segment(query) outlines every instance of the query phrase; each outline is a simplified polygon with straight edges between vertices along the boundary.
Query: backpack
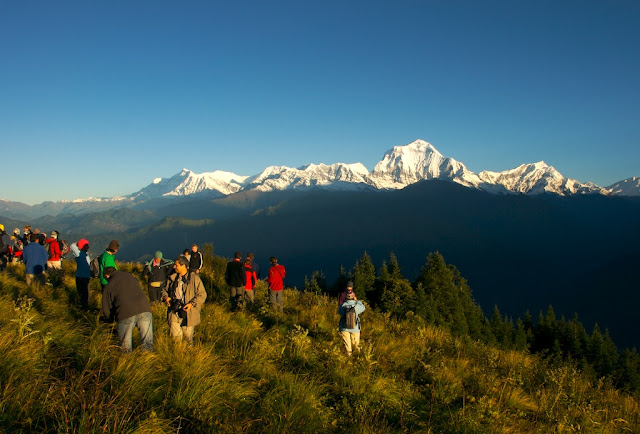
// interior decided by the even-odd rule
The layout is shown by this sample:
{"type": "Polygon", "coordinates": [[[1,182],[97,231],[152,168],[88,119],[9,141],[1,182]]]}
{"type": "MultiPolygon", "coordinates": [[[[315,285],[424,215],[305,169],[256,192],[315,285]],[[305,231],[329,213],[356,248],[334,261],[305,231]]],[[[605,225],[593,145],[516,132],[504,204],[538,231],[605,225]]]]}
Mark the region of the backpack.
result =
{"type": "Polygon", "coordinates": [[[58,240],[58,244],[61,252],[60,257],[63,260],[70,251],[70,247],[66,240],[58,240]]]}
{"type": "Polygon", "coordinates": [[[357,328],[357,317],[355,309],[355,305],[351,306],[345,307],[345,328],[348,329],[353,329],[357,328]]]}
{"type": "Polygon", "coordinates": [[[0,234],[0,254],[4,254],[8,252],[9,250],[9,245],[6,244],[4,239],[5,233],[3,232],[1,233],[0,234]]]}
{"type": "Polygon", "coordinates": [[[101,256],[102,255],[94,257],[90,262],[90,266],[89,264],[91,278],[96,278],[100,277],[100,266],[101,256]]]}

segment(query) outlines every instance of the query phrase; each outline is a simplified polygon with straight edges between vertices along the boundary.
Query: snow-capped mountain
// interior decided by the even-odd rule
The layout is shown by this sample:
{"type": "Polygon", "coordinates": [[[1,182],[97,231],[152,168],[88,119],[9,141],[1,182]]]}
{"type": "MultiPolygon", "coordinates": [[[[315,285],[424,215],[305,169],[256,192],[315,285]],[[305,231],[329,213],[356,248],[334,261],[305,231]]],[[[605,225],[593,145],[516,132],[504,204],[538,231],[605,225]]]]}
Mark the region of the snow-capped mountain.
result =
{"type": "Polygon", "coordinates": [[[245,186],[246,189],[254,189],[260,191],[285,190],[312,187],[319,187],[335,189],[349,189],[358,188],[368,184],[369,171],[361,163],[351,164],[336,163],[332,165],[318,164],[312,164],[295,169],[284,166],[270,166],[257,176],[250,178],[245,186]]]}
{"type": "Polygon", "coordinates": [[[445,157],[441,154],[429,142],[418,140],[404,146],[397,146],[386,152],[382,160],[375,166],[370,178],[371,184],[377,188],[384,189],[398,189],[422,180],[435,179],[446,179],[467,186],[479,187],[480,181],[477,175],[467,169],[465,165],[452,158],[445,157]]]}
{"type": "Polygon", "coordinates": [[[169,178],[157,178],[149,185],[132,194],[121,197],[78,199],[72,201],[46,202],[38,205],[17,207],[13,204],[5,204],[5,216],[37,217],[48,214],[55,215],[62,213],[80,214],[102,210],[125,207],[151,199],[204,196],[212,198],[231,195],[244,190],[253,190],[262,192],[306,189],[310,188],[337,189],[367,189],[390,190],[403,188],[418,181],[436,179],[444,180],[496,194],[555,194],[560,195],[593,194],[640,196],[640,178],[634,177],[604,188],[565,177],[553,167],[541,162],[526,164],[501,172],[483,171],[478,174],[471,171],[462,163],[450,157],[445,157],[431,144],[423,140],[417,140],[406,145],[392,147],[370,173],[361,163],[311,164],[298,168],[283,166],[270,166],[257,175],[247,176],[219,170],[197,174],[187,169],[169,178]]]}
{"type": "Polygon", "coordinates": [[[510,192],[531,194],[554,193],[560,195],[564,195],[594,193],[607,194],[608,191],[592,183],[581,183],[575,180],[564,177],[554,168],[541,161],[536,163],[519,165],[517,168],[500,172],[484,171],[480,172],[478,176],[486,186],[494,185],[503,187],[510,192]]]}
{"type": "Polygon", "coordinates": [[[179,173],[170,178],[155,178],[151,184],[135,193],[129,196],[135,199],[143,199],[178,196],[188,196],[198,194],[207,194],[214,197],[219,196],[224,196],[235,193],[241,190],[248,176],[243,176],[228,172],[218,170],[213,172],[206,172],[201,174],[197,174],[187,169],[184,169],[179,173]]]}
{"type": "Polygon", "coordinates": [[[606,188],[611,192],[611,193],[615,195],[628,196],[640,196],[640,177],[632,177],[627,179],[620,181],[606,188]]]}

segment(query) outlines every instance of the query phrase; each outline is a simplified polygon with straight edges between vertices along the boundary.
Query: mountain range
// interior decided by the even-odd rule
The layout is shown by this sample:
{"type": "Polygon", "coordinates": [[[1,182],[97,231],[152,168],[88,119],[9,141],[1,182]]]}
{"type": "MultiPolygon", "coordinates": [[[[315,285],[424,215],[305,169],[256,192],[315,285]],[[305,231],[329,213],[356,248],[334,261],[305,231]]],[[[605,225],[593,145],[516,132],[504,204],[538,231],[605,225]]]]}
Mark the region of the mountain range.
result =
{"type": "Polygon", "coordinates": [[[601,187],[589,182],[585,183],[565,177],[553,167],[542,162],[523,164],[513,169],[500,172],[482,171],[476,174],[455,159],[444,156],[431,144],[421,139],[403,146],[397,146],[386,152],[371,172],[360,163],[311,164],[297,168],[282,166],[270,166],[257,175],[247,176],[219,170],[197,174],[185,168],[179,173],[169,178],[157,178],[149,185],[134,193],[122,197],[77,199],[70,201],[46,202],[31,206],[22,203],[0,200],[0,215],[16,219],[27,220],[47,215],[69,214],[79,214],[132,206],[151,208],[165,205],[157,200],[193,198],[206,198],[211,199],[251,190],[260,192],[314,189],[343,190],[398,190],[422,180],[440,179],[494,194],[554,194],[562,196],[580,194],[592,194],[630,196],[640,196],[640,178],[635,177],[620,181],[608,187],[601,187]]]}
{"type": "Polygon", "coordinates": [[[478,301],[489,316],[495,303],[504,314],[516,317],[529,308],[534,315],[552,303],[557,313],[570,317],[577,311],[585,325],[599,323],[602,328],[608,328],[618,344],[640,348],[640,341],[635,332],[640,324],[635,308],[639,302],[637,264],[640,260],[640,211],[639,178],[631,178],[606,188],[566,178],[543,162],[522,165],[509,171],[472,173],[463,163],[444,157],[428,142],[418,141],[389,150],[370,173],[362,164],[310,165],[298,168],[271,166],[253,177],[218,171],[198,175],[186,169],[171,178],[159,178],[139,191],[124,197],[52,202],[31,206],[15,202],[0,202],[0,221],[8,228],[29,224],[44,230],[58,229],[66,240],[90,239],[92,254],[99,254],[114,237],[120,241],[119,261],[146,261],[159,249],[171,258],[193,243],[212,245],[216,254],[231,257],[236,250],[254,252],[259,263],[266,267],[266,258],[275,254],[287,268],[287,285],[302,287],[305,277],[320,269],[331,283],[342,266],[348,271],[366,250],[377,268],[393,251],[408,278],[417,276],[429,252],[438,251],[466,277],[478,301]]]}

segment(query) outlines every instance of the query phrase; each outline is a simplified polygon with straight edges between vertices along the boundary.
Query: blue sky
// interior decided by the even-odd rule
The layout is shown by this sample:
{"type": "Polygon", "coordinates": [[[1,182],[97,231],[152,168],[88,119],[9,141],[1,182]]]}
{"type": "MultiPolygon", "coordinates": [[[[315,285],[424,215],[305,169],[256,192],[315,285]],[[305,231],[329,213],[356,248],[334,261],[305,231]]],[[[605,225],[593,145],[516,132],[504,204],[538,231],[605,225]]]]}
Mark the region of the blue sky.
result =
{"type": "Polygon", "coordinates": [[[250,176],[271,165],[299,166],[310,163],[361,162],[371,170],[389,148],[421,139],[431,142],[443,155],[457,159],[474,171],[499,171],[542,160],[568,177],[605,186],[640,173],[640,2],[629,0],[603,1],[245,1],[27,1],[4,1],[0,5],[0,146],[4,168],[10,167],[10,183],[5,182],[0,197],[32,204],[43,201],[129,194],[159,177],[170,177],[185,167],[199,173],[220,169],[250,176]]]}

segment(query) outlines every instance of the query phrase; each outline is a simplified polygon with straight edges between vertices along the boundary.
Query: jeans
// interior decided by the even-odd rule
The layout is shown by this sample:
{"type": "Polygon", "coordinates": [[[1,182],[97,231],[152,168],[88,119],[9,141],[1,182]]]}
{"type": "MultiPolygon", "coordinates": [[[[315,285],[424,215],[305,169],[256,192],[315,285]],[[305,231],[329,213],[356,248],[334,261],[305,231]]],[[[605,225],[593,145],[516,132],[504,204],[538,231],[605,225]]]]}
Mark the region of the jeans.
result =
{"type": "Polygon", "coordinates": [[[153,350],[153,337],[152,314],[151,312],[145,312],[118,321],[117,328],[123,351],[132,351],[132,338],[134,326],[138,328],[141,338],[141,346],[148,350],[153,350]]]}

